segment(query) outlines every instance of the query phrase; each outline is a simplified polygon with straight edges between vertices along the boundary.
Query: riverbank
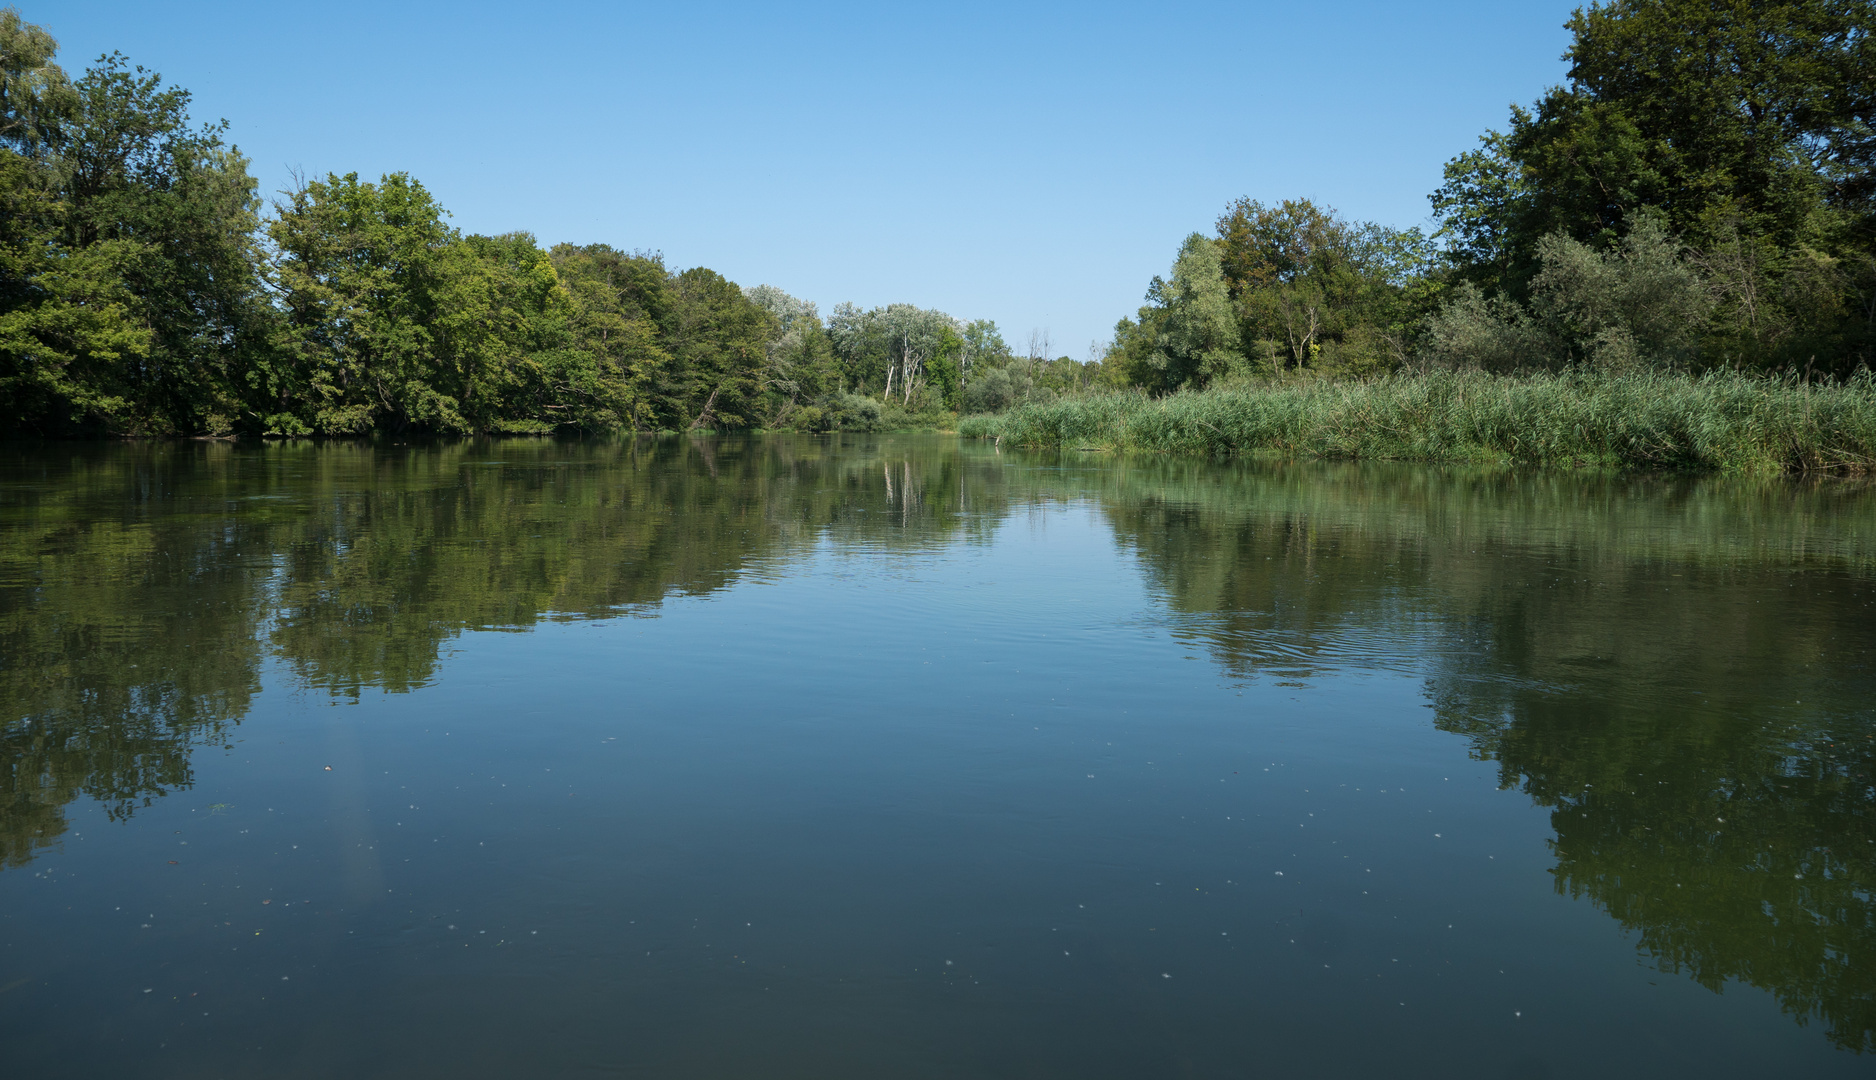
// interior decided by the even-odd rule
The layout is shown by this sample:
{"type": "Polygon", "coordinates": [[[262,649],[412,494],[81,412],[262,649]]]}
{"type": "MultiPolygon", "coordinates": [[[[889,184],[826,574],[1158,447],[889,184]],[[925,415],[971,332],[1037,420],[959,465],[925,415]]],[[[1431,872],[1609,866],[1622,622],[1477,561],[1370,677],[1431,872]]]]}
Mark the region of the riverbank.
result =
{"type": "Polygon", "coordinates": [[[1511,377],[1462,372],[1434,372],[1359,382],[1267,383],[1150,398],[1134,392],[1079,397],[962,419],[960,434],[1024,446],[1215,455],[1262,451],[1327,458],[1493,462],[1557,466],[1745,472],[1876,472],[1876,380],[1866,375],[1831,386],[1721,372],[1699,377],[1663,374],[1604,375],[1576,373],[1511,377]]]}

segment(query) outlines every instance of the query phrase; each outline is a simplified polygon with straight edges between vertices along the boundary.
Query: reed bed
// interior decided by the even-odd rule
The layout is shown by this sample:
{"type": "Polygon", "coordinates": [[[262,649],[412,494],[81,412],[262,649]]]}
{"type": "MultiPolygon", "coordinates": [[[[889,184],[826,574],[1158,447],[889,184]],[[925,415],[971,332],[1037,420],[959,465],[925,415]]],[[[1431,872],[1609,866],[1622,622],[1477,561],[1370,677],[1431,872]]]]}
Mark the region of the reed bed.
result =
{"type": "Polygon", "coordinates": [[[1826,384],[1722,372],[1699,376],[1653,373],[1613,375],[1582,372],[1509,377],[1473,372],[1432,372],[1357,382],[1320,381],[1242,385],[1152,399],[1136,392],[1091,395],[1022,406],[1000,415],[966,417],[959,432],[1021,446],[1217,455],[1258,451],[1326,458],[1485,462],[1604,468],[1745,472],[1865,472],[1876,470],[1876,380],[1866,373],[1842,383],[1826,384]]]}

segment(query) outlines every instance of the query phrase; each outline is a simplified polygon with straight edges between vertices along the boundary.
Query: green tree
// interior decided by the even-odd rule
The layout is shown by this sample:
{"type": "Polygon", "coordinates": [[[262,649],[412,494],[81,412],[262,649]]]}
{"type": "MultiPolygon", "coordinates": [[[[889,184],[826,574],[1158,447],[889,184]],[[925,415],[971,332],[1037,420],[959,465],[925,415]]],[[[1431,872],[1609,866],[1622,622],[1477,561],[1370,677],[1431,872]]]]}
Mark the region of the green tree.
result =
{"type": "Polygon", "coordinates": [[[661,422],[676,428],[753,426],[761,420],[762,376],[768,361],[768,344],[779,335],[775,318],[744,295],[740,288],[712,270],[699,267],[676,274],[670,285],[671,304],[665,331],[670,360],[653,378],[653,401],[661,422]]]}
{"type": "Polygon", "coordinates": [[[1468,278],[1524,298],[1540,268],[1540,243],[1555,233],[1604,249],[1619,242],[1634,212],[1653,207],[1702,260],[1715,295],[1708,360],[1782,364],[1815,359],[1841,372],[1870,361],[1876,291],[1871,123],[1876,114],[1875,5],[1867,0],[1796,0],[1772,5],[1741,0],[1621,0],[1582,8],[1572,16],[1568,83],[1548,91],[1532,108],[1513,108],[1508,133],[1487,135],[1482,148],[1448,163],[1445,184],[1432,198],[1443,236],[1468,278]]]}
{"type": "Polygon", "coordinates": [[[1169,281],[1156,276],[1148,287],[1147,304],[1140,309],[1137,322],[1123,319],[1116,329],[1116,352],[1131,382],[1155,392],[1202,387],[1214,379],[1246,368],[1238,326],[1223,268],[1224,245],[1194,232],[1183,241],[1169,281]]]}
{"type": "Polygon", "coordinates": [[[58,42],[42,27],[24,22],[15,6],[0,8],[0,146],[27,155],[35,155],[57,141],[62,124],[70,117],[77,103],[68,76],[54,61],[58,42]]]}
{"type": "Polygon", "coordinates": [[[1390,367],[1405,357],[1414,321],[1425,314],[1438,287],[1429,288],[1438,260],[1431,244],[1419,229],[1395,230],[1379,224],[1347,221],[1334,211],[1306,199],[1286,200],[1272,207],[1245,197],[1234,202],[1217,221],[1224,271],[1248,352],[1268,366],[1318,367],[1332,373],[1363,374],[1390,367]]]}
{"type": "Polygon", "coordinates": [[[9,8],[0,14],[0,182],[9,211],[0,231],[0,341],[0,381],[7,411],[25,430],[181,434],[228,431],[241,411],[243,369],[266,343],[271,315],[257,272],[258,203],[244,157],[223,142],[225,123],[192,128],[188,115],[189,94],[111,53],[72,84],[52,61],[57,43],[9,8]]]}
{"type": "Polygon", "coordinates": [[[0,147],[0,409],[12,431],[51,434],[109,422],[131,411],[122,389],[126,381],[120,370],[149,355],[152,333],[133,316],[135,298],[125,285],[125,274],[135,254],[132,244],[114,240],[76,249],[67,244],[63,220],[67,208],[45,182],[43,164],[0,147]]]}
{"type": "Polygon", "coordinates": [[[289,330],[283,356],[261,388],[281,408],[265,418],[270,430],[285,432],[363,433],[382,423],[447,430],[467,429],[458,400],[435,389],[439,350],[436,321],[445,272],[443,250],[457,235],[442,221],[444,211],[422,185],[403,173],[388,174],[376,186],[350,174],[302,183],[279,205],[267,231],[274,244],[273,282],[281,295],[289,330]]]}
{"type": "Polygon", "coordinates": [[[187,111],[190,95],[115,54],[102,58],[75,86],[78,106],[57,144],[65,185],[67,242],[76,249],[113,241],[129,246],[124,275],[134,317],[152,332],[149,353],[119,370],[128,410],[112,424],[121,430],[162,434],[230,431],[241,408],[241,375],[251,350],[260,347],[270,315],[258,272],[259,199],[244,156],[223,142],[226,122],[191,128],[187,111]]]}
{"type": "Polygon", "coordinates": [[[657,318],[667,308],[665,272],[661,261],[651,257],[627,255],[602,244],[579,248],[562,243],[549,254],[568,298],[576,364],[555,368],[550,377],[559,378],[570,421],[585,427],[622,427],[639,430],[652,424],[650,386],[657,372],[671,359],[661,342],[657,318]]]}
{"type": "Polygon", "coordinates": [[[761,378],[766,426],[794,426],[815,429],[826,426],[826,400],[838,383],[838,371],[832,346],[814,303],[801,300],[774,286],[764,285],[743,289],[746,296],[773,318],[780,333],[767,345],[767,363],[761,378]]]}
{"type": "MultiPolygon", "coordinates": [[[[915,407],[920,389],[931,382],[928,366],[935,361],[946,367],[945,386],[961,386],[967,367],[992,338],[1001,343],[993,324],[975,324],[975,331],[943,312],[898,302],[864,311],[846,302],[835,308],[827,330],[844,379],[854,390],[879,393],[886,402],[896,399],[907,408],[915,407]]],[[[944,405],[955,399],[946,395],[944,405]]]]}
{"type": "Polygon", "coordinates": [[[1618,244],[1604,251],[1555,232],[1539,241],[1537,254],[1539,269],[1532,279],[1528,306],[1500,293],[1489,297],[1472,281],[1463,282],[1449,303],[1426,321],[1425,356],[1443,365],[1499,371],[1560,367],[1574,362],[1609,371],[1686,367],[1697,360],[1702,328],[1713,303],[1709,287],[1657,213],[1641,212],[1618,244]]]}

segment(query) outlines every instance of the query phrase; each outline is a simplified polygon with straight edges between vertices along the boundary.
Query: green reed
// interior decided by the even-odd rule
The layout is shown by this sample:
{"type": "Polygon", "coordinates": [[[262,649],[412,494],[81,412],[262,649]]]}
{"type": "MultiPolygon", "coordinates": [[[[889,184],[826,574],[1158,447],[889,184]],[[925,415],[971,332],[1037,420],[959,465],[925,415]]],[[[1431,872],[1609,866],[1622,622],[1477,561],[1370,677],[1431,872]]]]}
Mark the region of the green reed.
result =
{"type": "Polygon", "coordinates": [[[1218,455],[1260,451],[1329,458],[1493,462],[1633,469],[1862,472],[1876,470],[1876,380],[1866,374],[1834,385],[1720,372],[1697,377],[1665,373],[1601,374],[1582,372],[1511,377],[1472,372],[1433,372],[1358,382],[1315,381],[1240,385],[1153,399],[1137,393],[1091,395],[1022,406],[1000,415],[965,417],[960,433],[1024,446],[1218,455]]]}

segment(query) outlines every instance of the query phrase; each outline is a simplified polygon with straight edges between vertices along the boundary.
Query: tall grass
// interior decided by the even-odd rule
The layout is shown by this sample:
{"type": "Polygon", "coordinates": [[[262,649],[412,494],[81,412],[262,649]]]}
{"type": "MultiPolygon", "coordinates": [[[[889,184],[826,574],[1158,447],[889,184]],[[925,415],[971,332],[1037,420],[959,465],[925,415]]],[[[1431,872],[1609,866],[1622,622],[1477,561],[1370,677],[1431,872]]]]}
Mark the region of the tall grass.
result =
{"type": "Polygon", "coordinates": [[[1205,454],[1263,451],[1329,458],[1495,462],[1635,469],[1862,472],[1876,470],[1876,380],[1864,373],[1846,383],[1822,385],[1728,373],[1693,376],[1652,373],[1609,375],[1583,372],[1513,377],[1465,371],[1398,375],[1374,381],[1251,385],[1181,393],[1158,399],[1123,392],[1022,406],[1000,415],[966,417],[959,432],[1025,446],[1205,454]]]}

